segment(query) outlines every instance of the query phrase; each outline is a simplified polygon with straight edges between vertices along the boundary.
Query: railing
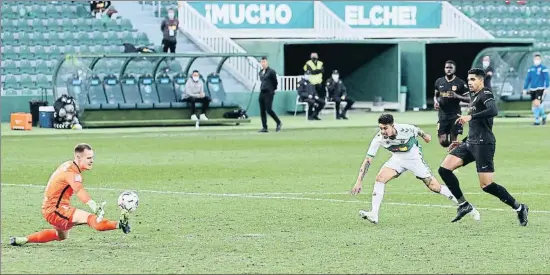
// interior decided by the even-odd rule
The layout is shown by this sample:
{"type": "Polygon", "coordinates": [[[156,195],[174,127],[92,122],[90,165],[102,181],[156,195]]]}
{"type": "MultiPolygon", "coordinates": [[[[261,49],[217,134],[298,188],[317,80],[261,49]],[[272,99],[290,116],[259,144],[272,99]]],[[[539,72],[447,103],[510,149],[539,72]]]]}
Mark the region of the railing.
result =
{"type": "Polygon", "coordinates": [[[364,39],[354,34],[354,30],[333,12],[320,1],[314,1],[314,27],[320,38],[344,39],[353,40],[359,40],[364,39]]]}
{"type": "Polygon", "coordinates": [[[278,91],[296,91],[298,87],[298,83],[302,78],[302,76],[278,76],[278,80],[279,84],[277,92],[278,91]]]}
{"type": "Polygon", "coordinates": [[[450,33],[454,34],[457,38],[466,39],[492,39],[495,37],[480,26],[478,24],[447,1],[442,1],[442,29],[450,33]]]}
{"type": "MultiPolygon", "coordinates": [[[[181,29],[189,34],[189,38],[205,50],[211,52],[234,53],[247,53],[244,49],[237,44],[227,35],[222,32],[185,1],[179,1],[179,11],[178,15],[181,29]]],[[[251,89],[258,78],[258,73],[260,69],[260,64],[255,58],[245,58],[239,57],[237,58],[230,58],[227,62],[227,66],[231,68],[229,71],[235,78],[244,84],[247,88],[251,89]]]]}

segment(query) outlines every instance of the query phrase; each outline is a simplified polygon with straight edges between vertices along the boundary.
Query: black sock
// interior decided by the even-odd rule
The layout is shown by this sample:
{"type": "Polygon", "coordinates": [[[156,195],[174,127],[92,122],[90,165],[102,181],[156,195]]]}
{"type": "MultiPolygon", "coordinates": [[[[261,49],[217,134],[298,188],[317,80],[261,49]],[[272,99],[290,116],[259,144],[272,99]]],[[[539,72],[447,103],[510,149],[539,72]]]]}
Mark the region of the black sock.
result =
{"type": "Polygon", "coordinates": [[[494,182],[484,187],[483,190],[484,191],[495,196],[501,200],[503,202],[513,208],[517,210],[520,206],[519,204],[513,197],[506,189],[506,188],[494,182]]]}
{"type": "Polygon", "coordinates": [[[455,197],[460,205],[461,204],[462,204],[466,202],[466,201],[462,192],[459,186],[459,182],[457,177],[456,177],[452,171],[442,167],[440,167],[438,171],[441,177],[451,192],[455,197]]]}

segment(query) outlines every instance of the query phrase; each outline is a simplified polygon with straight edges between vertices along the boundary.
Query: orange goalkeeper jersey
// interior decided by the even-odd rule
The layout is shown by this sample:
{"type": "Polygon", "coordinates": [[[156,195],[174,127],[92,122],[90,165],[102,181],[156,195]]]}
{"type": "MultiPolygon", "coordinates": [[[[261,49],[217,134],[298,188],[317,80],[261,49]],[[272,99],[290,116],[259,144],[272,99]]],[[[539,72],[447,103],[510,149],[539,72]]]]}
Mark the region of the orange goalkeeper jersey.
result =
{"type": "Polygon", "coordinates": [[[42,206],[42,211],[54,210],[64,205],[70,205],[71,196],[82,188],[82,177],[80,169],[74,161],[67,161],[60,165],[51,176],[45,189],[44,194],[44,198],[42,206]]]}

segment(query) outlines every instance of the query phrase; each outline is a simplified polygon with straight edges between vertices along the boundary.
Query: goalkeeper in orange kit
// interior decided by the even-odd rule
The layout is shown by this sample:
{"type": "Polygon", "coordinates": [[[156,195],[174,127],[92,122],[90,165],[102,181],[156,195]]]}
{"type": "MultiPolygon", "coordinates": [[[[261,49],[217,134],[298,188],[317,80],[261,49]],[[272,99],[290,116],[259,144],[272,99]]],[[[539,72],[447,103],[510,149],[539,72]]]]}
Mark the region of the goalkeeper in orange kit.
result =
{"type": "Polygon", "coordinates": [[[53,241],[61,241],[67,239],[71,228],[76,225],[81,225],[86,224],[99,231],[104,231],[120,229],[126,234],[130,232],[129,217],[128,211],[122,210],[119,222],[103,219],[105,201],[99,205],[92,199],[86,190],[82,187],[82,171],[91,170],[94,160],[94,152],[91,146],[87,144],[78,144],[74,150],[74,160],[61,164],[51,176],[45,189],[42,207],[42,214],[46,221],[54,227],[54,229],[48,229],[28,235],[27,237],[10,237],[10,245],[22,245],[28,243],[43,243],[53,241]],[[70,205],[70,199],[73,194],[90,207],[93,214],[83,210],[78,209],[70,205]]]}

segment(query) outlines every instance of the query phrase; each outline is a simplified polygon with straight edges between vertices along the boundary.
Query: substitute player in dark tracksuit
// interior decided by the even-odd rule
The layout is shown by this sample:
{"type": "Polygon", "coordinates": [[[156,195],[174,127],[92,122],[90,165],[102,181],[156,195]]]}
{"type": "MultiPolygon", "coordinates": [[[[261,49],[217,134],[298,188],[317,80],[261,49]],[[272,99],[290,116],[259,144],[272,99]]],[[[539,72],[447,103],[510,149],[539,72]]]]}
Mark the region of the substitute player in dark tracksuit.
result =
{"type": "Polygon", "coordinates": [[[436,110],[439,110],[438,115],[438,129],[439,143],[446,148],[453,142],[457,140],[458,135],[463,134],[463,127],[454,123],[461,113],[460,101],[469,102],[470,100],[469,93],[465,82],[455,75],[456,69],[456,65],[454,61],[450,60],[445,63],[445,76],[437,79],[435,83],[434,106],[436,110]]]}
{"type": "Polygon", "coordinates": [[[306,71],[302,80],[298,84],[298,88],[297,92],[302,102],[308,102],[308,120],[320,120],[318,115],[325,105],[325,101],[319,97],[316,91],[315,85],[310,82],[309,78],[311,75],[311,71],[306,71]]]}

